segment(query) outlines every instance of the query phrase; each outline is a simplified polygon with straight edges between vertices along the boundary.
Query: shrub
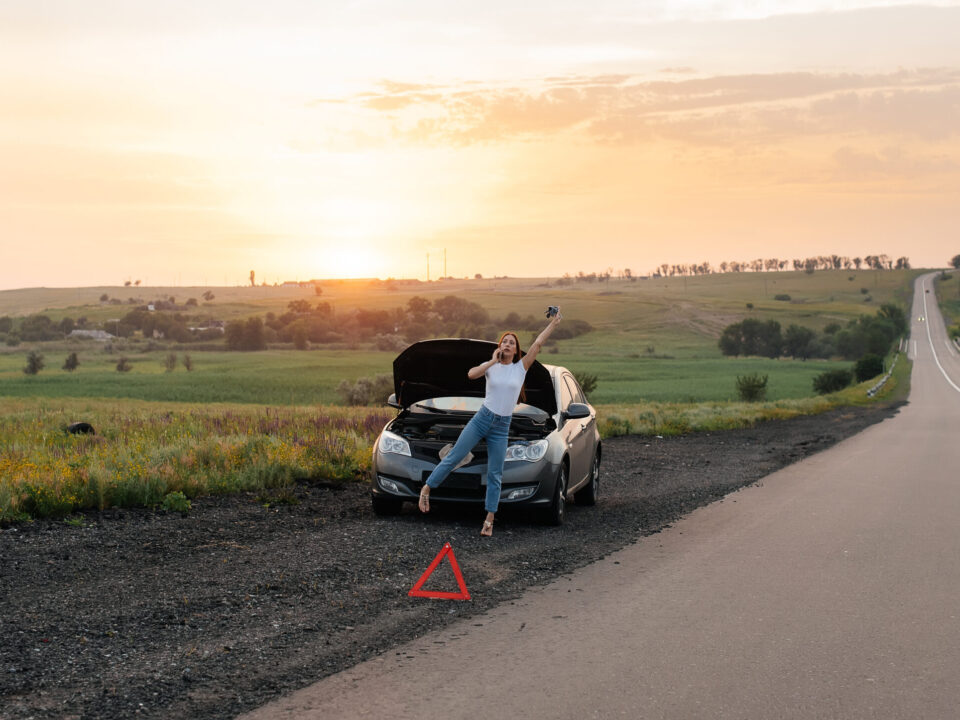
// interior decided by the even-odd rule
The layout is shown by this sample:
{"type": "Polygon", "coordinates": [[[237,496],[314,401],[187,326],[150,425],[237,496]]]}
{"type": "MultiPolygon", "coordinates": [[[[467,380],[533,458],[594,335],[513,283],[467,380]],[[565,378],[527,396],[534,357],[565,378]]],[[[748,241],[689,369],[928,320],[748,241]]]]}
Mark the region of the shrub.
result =
{"type": "Polygon", "coordinates": [[[193,370],[193,362],[191,356],[187,353],[185,353],[182,359],[182,363],[184,367],[188,372],[193,370]]]}
{"type": "Polygon", "coordinates": [[[862,357],[856,362],[854,370],[856,376],[857,382],[863,382],[884,373],[884,365],[883,358],[876,354],[868,353],[862,357]]]}
{"type": "Polygon", "coordinates": [[[354,406],[365,405],[378,405],[384,403],[394,390],[393,377],[387,374],[381,374],[370,378],[364,377],[359,379],[354,383],[345,380],[340,383],[336,389],[342,398],[345,404],[354,406]]]}
{"type": "Polygon", "coordinates": [[[737,389],[739,398],[743,401],[748,402],[753,402],[765,400],[768,380],[767,374],[762,376],[757,373],[753,373],[745,376],[737,376],[737,389]]]}
{"type": "Polygon", "coordinates": [[[166,493],[162,503],[162,509],[168,511],[179,512],[185,514],[191,510],[192,505],[190,500],[180,491],[166,493]]]}
{"type": "Polygon", "coordinates": [[[44,356],[39,351],[33,350],[27,355],[27,364],[23,369],[24,374],[35,375],[44,368],[44,356]]]}
{"type": "Polygon", "coordinates": [[[129,361],[125,356],[121,356],[116,364],[116,370],[119,372],[128,372],[133,368],[129,361]]]}
{"type": "Polygon", "coordinates": [[[785,294],[781,293],[782,294],[777,294],[774,296],[774,300],[781,301],[785,301],[789,302],[791,300],[791,296],[789,294],[785,294]]]}
{"type": "Polygon", "coordinates": [[[852,381],[852,374],[850,370],[844,369],[839,369],[822,373],[813,379],[813,388],[815,392],[821,395],[827,394],[841,390],[850,385],[852,381]]]}
{"type": "Polygon", "coordinates": [[[586,396],[588,396],[596,389],[598,382],[598,376],[584,371],[573,371],[573,374],[580,386],[586,396]]]}
{"type": "Polygon", "coordinates": [[[78,367],[79,363],[78,357],[76,352],[71,352],[67,357],[62,367],[63,370],[72,372],[74,370],[78,367]]]}
{"type": "Polygon", "coordinates": [[[171,352],[165,357],[164,361],[164,365],[166,372],[171,372],[175,370],[177,363],[177,357],[176,353],[171,352]]]}

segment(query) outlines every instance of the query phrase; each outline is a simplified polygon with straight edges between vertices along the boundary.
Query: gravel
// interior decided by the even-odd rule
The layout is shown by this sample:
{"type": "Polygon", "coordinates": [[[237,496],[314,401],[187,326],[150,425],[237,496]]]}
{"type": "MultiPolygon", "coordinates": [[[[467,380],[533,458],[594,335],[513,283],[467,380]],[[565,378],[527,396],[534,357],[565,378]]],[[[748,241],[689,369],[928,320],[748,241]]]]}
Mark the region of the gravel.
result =
{"type": "MultiPolygon", "coordinates": [[[[523,512],[500,512],[492,539],[479,538],[482,509],[442,509],[422,517],[411,504],[397,518],[374,517],[366,485],[310,482],[287,491],[196,499],[190,515],[144,510],[110,510],[85,514],[76,525],[53,519],[0,529],[0,718],[228,718],[371,657],[456,620],[482,612],[668,526],[683,515],[839,441],[897,412],[894,406],[873,406],[760,424],[751,429],[663,438],[632,436],[605,440],[599,505],[591,508],[569,505],[566,524],[559,529],[541,526],[523,512]],[[446,542],[450,541],[472,598],[469,602],[408,598],[407,593],[446,542]]],[[[454,575],[445,561],[426,584],[425,589],[457,591],[454,575]]]]}

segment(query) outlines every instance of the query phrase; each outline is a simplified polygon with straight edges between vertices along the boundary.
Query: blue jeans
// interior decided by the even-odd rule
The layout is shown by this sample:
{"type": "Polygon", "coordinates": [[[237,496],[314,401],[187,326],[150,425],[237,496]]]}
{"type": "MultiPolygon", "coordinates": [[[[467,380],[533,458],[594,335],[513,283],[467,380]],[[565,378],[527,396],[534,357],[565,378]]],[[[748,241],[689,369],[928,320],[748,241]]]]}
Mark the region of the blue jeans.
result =
{"type": "Polygon", "coordinates": [[[486,438],[487,452],[487,485],[485,507],[488,512],[497,512],[501,492],[502,474],[507,446],[509,429],[512,417],[497,415],[483,405],[464,428],[454,446],[428,477],[426,484],[433,489],[439,486],[447,477],[454,468],[482,439],[486,438]]]}

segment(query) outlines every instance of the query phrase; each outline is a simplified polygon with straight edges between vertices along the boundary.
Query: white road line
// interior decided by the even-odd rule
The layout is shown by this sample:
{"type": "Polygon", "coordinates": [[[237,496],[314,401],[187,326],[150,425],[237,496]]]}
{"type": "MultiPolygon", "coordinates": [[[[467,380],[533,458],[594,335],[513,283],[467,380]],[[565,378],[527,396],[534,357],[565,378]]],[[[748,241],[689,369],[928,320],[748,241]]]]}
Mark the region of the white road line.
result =
{"type": "Polygon", "coordinates": [[[912,355],[913,359],[917,359],[918,355],[918,349],[917,342],[918,341],[914,340],[912,341],[913,345],[913,350],[912,355]]]}
{"type": "MultiPolygon", "coordinates": [[[[933,355],[936,364],[942,374],[949,384],[960,394],[960,388],[951,379],[947,374],[940,362],[935,349],[931,334],[929,322],[925,322],[928,339],[933,355]]],[[[921,296],[923,300],[924,316],[925,318],[927,315],[926,298],[926,293],[922,293],[921,296]]]]}

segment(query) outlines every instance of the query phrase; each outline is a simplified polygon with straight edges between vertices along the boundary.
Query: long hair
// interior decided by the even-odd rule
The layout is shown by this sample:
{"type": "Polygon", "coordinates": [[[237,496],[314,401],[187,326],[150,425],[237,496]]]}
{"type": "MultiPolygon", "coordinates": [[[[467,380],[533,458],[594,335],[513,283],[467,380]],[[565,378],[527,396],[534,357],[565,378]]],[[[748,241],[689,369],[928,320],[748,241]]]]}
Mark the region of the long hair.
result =
{"type": "MultiPolygon", "coordinates": [[[[522,353],[518,336],[514,331],[504,331],[501,335],[497,342],[498,348],[505,337],[509,335],[513,337],[516,343],[516,351],[512,361],[512,363],[516,363],[520,361],[522,353]]],[[[519,395],[519,399],[523,402],[526,403],[525,386],[525,382],[521,387],[519,395]]]]}

